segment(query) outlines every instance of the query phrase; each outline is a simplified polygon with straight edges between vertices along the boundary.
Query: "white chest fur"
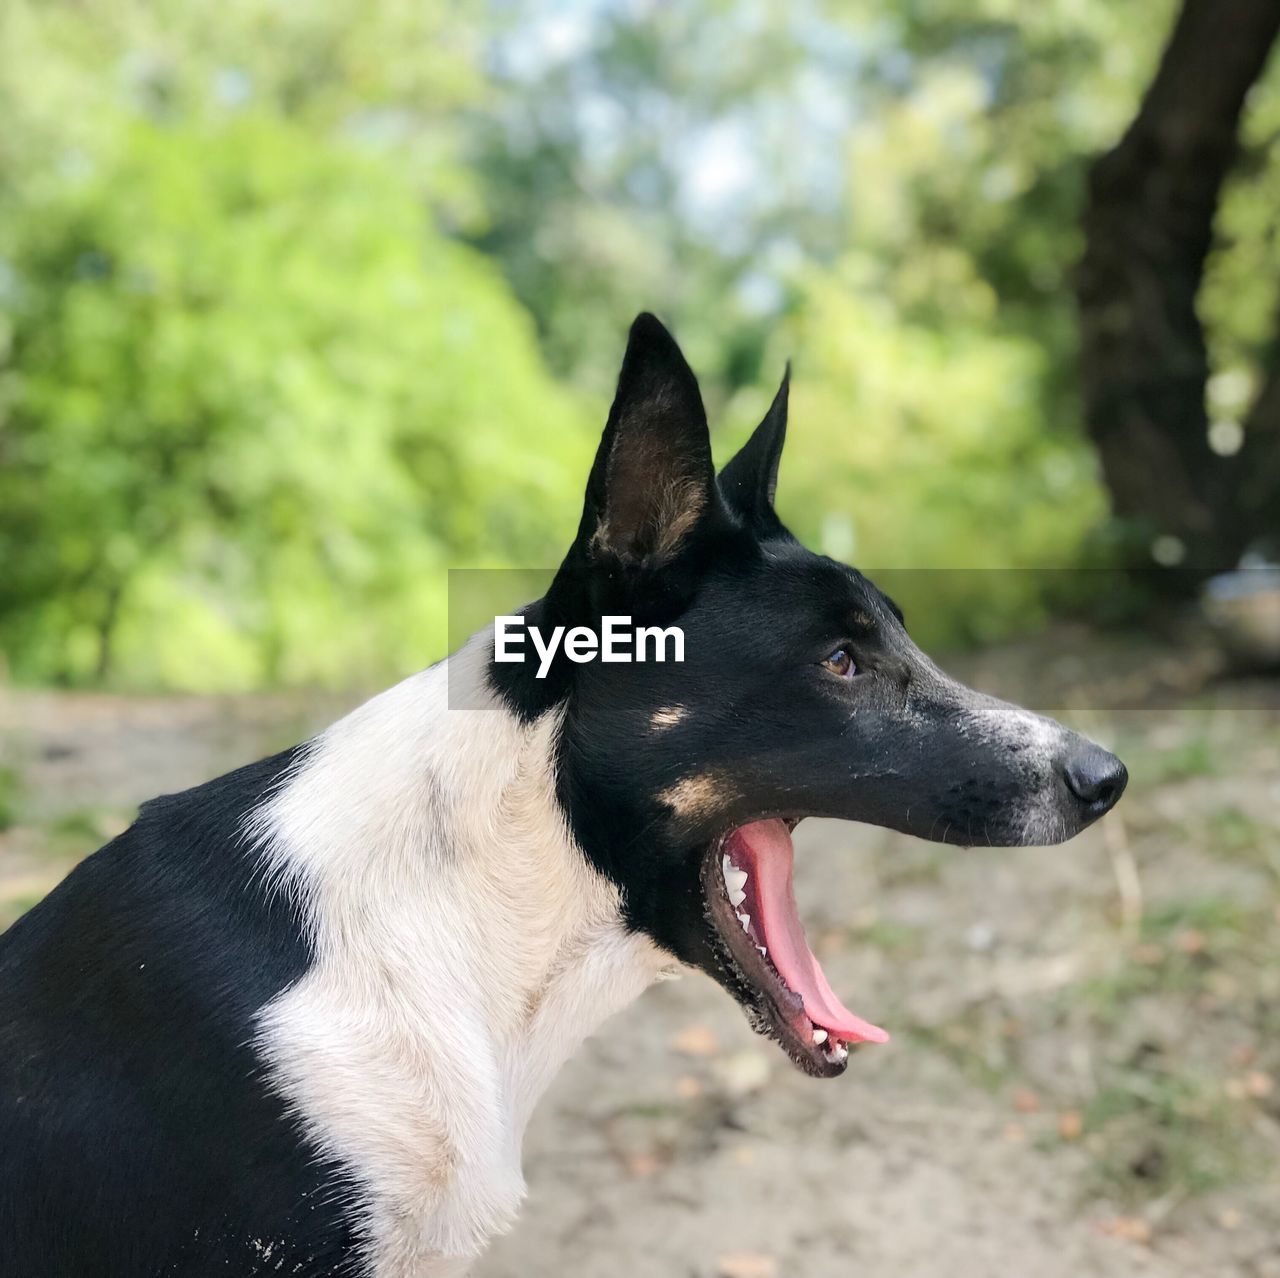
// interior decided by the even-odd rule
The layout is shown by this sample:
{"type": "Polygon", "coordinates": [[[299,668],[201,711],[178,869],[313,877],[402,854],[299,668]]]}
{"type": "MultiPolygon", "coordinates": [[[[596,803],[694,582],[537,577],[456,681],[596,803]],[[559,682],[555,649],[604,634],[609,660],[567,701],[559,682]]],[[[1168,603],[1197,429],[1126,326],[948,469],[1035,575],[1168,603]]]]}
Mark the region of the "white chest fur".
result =
{"type": "Polygon", "coordinates": [[[482,690],[484,649],[474,641],[454,657],[377,697],[322,734],[293,778],[252,820],[275,889],[300,895],[317,958],[305,977],[263,1009],[258,1044],[275,1082],[314,1141],[346,1166],[360,1188],[370,1272],[378,1278],[458,1275],[492,1235],[509,1227],[524,1192],[519,1146],[533,1106],[564,1060],[599,1023],[637,997],[671,960],[644,938],[625,931],[617,889],[593,870],[570,836],[553,793],[554,713],[526,726],[482,690]],[[448,709],[450,677],[456,705],[465,680],[469,709],[448,709]]]}

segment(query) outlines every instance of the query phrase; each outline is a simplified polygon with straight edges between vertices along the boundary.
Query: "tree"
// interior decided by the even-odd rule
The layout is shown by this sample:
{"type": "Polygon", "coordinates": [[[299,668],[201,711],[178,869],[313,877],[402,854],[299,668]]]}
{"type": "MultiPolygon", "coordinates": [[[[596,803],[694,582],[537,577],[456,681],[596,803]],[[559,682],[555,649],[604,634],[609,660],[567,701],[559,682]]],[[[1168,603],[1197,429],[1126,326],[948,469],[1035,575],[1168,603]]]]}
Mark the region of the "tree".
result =
{"type": "Polygon", "coordinates": [[[1234,562],[1250,542],[1280,532],[1280,332],[1259,353],[1261,387],[1240,425],[1243,431],[1213,440],[1206,394],[1212,365],[1199,305],[1223,191],[1240,153],[1241,116],[1280,30],[1280,6],[1273,0],[1185,0],[1153,81],[1125,135],[1091,167],[1084,224],[1087,245],[1076,276],[1081,335],[1081,366],[1087,428],[1097,447],[1115,513],[1147,547],[1162,539],[1162,559],[1191,569],[1177,579],[1185,585],[1234,562]]]}
{"type": "Polygon", "coordinates": [[[570,534],[594,434],[577,401],[547,375],[531,322],[491,263],[446,232],[467,181],[448,157],[456,98],[467,91],[464,65],[424,83],[417,72],[451,56],[424,39],[447,18],[445,6],[387,0],[360,6],[337,0],[301,9],[237,0],[211,20],[189,6],[0,5],[0,100],[9,128],[0,144],[0,673],[30,680],[235,689],[279,682],[357,684],[423,664],[446,650],[446,566],[458,563],[551,562],[570,534]]]}

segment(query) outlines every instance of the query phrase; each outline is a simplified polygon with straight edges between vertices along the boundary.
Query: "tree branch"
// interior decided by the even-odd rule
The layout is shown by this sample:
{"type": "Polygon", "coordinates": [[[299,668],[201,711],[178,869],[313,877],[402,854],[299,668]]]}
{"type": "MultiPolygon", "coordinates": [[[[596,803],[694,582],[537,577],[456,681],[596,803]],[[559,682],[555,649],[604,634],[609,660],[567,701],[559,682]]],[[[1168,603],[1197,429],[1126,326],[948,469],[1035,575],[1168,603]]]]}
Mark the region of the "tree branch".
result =
{"type": "Polygon", "coordinates": [[[1196,304],[1223,182],[1236,156],[1239,120],[1248,91],[1260,74],[1280,28],[1280,4],[1273,0],[1185,0],[1155,77],[1132,124],[1118,145],[1092,165],[1084,223],[1086,249],[1075,278],[1081,324],[1081,364],[1087,428],[1098,449],[1116,515],[1182,539],[1190,566],[1207,572],[1235,559],[1243,533],[1221,514],[1226,464],[1209,449],[1206,403],[1207,355],[1196,304]]]}

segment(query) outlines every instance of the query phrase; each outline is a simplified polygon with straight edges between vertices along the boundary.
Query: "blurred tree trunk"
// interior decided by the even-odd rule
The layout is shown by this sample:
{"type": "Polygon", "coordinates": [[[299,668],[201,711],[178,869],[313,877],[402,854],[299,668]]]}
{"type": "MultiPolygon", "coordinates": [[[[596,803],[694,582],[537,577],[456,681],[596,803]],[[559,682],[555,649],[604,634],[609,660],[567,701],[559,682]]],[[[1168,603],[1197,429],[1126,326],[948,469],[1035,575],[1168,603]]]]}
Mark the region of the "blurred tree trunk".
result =
{"type": "Polygon", "coordinates": [[[1208,443],[1206,342],[1195,306],[1222,186],[1236,156],[1240,118],[1248,91],[1261,74],[1280,27],[1280,0],[1185,0],[1162,59],[1135,119],[1117,146],[1092,164],[1084,222],[1086,248],[1076,276],[1081,332],[1081,366],[1087,427],[1099,453],[1115,514],[1155,537],[1165,533],[1180,539],[1190,573],[1177,575],[1188,586],[1208,571],[1232,565],[1250,538],[1280,528],[1280,368],[1277,360],[1246,422],[1246,444],[1234,459],[1215,455],[1208,443]]]}

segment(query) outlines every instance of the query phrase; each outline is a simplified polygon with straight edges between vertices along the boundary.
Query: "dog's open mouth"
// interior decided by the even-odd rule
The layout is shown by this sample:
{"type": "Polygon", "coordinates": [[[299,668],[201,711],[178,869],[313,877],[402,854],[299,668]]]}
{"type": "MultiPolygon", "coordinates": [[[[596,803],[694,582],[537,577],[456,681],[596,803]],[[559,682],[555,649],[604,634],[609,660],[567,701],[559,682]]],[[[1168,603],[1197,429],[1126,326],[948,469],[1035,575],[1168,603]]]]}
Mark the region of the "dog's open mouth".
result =
{"type": "Polygon", "coordinates": [[[793,851],[791,832],[798,820],[774,818],[742,825],[711,844],[704,861],[702,879],[708,914],[725,951],[740,998],[760,1030],[777,1039],[799,1067],[817,1077],[834,1077],[845,1070],[849,1047],[863,1042],[884,1043],[889,1034],[848,1011],[831,989],[818,960],[807,943],[797,911],[792,883],[793,851]]]}

